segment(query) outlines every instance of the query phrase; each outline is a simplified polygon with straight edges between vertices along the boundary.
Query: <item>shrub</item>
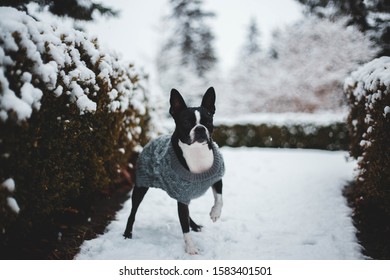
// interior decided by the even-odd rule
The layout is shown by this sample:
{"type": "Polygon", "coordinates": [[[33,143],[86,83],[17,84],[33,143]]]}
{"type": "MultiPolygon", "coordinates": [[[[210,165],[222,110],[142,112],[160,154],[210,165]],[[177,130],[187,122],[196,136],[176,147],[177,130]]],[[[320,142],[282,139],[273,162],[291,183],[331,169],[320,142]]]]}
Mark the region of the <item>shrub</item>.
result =
{"type": "Polygon", "coordinates": [[[238,121],[238,123],[226,122],[217,122],[217,126],[213,134],[213,139],[221,146],[241,147],[239,146],[256,147],[289,148],[306,148],[332,150],[348,150],[348,129],[344,121],[339,118],[335,119],[332,115],[333,120],[324,122],[319,119],[323,118],[318,114],[277,114],[260,114],[257,117],[264,117],[269,120],[257,120],[255,115],[254,117],[255,121],[249,120],[238,121]],[[282,118],[280,121],[274,121],[278,118],[282,118]]]}
{"type": "Polygon", "coordinates": [[[82,211],[88,208],[92,199],[117,178],[119,170],[127,168],[130,160],[147,137],[148,112],[143,82],[145,77],[135,70],[134,66],[122,64],[113,54],[102,51],[96,38],[89,38],[85,33],[71,29],[67,29],[38,22],[24,13],[11,8],[0,8],[0,183],[5,182],[5,187],[0,187],[0,236],[4,241],[8,231],[13,227],[24,229],[26,236],[30,230],[57,223],[55,218],[63,212],[82,211]],[[10,205],[10,200],[20,208],[19,214],[10,205]],[[10,182],[14,182],[14,190],[6,186],[10,182]]]}
{"type": "Polygon", "coordinates": [[[387,230],[387,237],[390,232],[389,224],[390,216],[390,147],[389,143],[390,135],[390,57],[381,57],[368,63],[352,73],[345,83],[345,90],[350,106],[350,113],[348,119],[349,128],[351,137],[351,155],[358,160],[358,173],[353,191],[355,199],[356,214],[360,216],[364,223],[371,222],[371,226],[367,227],[372,234],[372,240],[371,241],[375,243],[379,250],[375,257],[379,258],[390,257],[390,244],[388,240],[386,244],[378,242],[375,231],[377,227],[372,227],[373,219],[378,219],[377,224],[381,224],[382,230],[387,230]],[[385,217],[383,221],[380,217],[385,217]],[[372,215],[373,211],[377,214],[372,215]]]}

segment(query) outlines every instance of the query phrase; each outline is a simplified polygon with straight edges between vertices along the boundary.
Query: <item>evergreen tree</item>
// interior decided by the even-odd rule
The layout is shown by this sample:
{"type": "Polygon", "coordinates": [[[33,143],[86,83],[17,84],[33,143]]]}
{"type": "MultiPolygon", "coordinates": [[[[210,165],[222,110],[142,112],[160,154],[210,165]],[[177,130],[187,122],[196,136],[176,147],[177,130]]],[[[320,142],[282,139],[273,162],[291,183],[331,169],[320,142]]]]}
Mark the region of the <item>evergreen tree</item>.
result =
{"type": "Polygon", "coordinates": [[[248,30],[247,37],[242,50],[242,55],[245,57],[250,57],[259,54],[261,50],[260,43],[260,33],[255,18],[252,18],[250,22],[248,30]]]}
{"type": "Polygon", "coordinates": [[[206,19],[214,16],[213,13],[202,11],[202,0],[169,0],[172,7],[172,13],[169,19],[174,22],[173,36],[169,39],[167,47],[169,48],[177,44],[179,46],[182,63],[193,68],[198,76],[203,77],[207,71],[213,68],[217,60],[213,46],[214,36],[210,29],[205,22],[206,19]]]}
{"type": "Polygon", "coordinates": [[[334,16],[336,15],[339,16],[341,15],[350,17],[350,24],[356,25],[360,31],[364,32],[368,30],[367,16],[368,12],[365,5],[363,0],[306,0],[297,0],[301,3],[307,6],[309,12],[317,15],[321,17],[334,16]]]}
{"type": "Polygon", "coordinates": [[[215,84],[216,74],[217,59],[214,48],[214,34],[206,22],[215,16],[213,13],[204,11],[202,7],[203,0],[170,0],[171,12],[169,16],[163,22],[161,47],[158,53],[156,62],[157,66],[159,83],[164,93],[168,93],[174,87],[182,91],[187,97],[188,103],[197,102],[204,91],[204,87],[211,81],[215,84]]]}
{"type": "Polygon", "coordinates": [[[350,19],[348,24],[357,26],[359,30],[370,35],[373,40],[383,49],[378,54],[379,56],[386,55],[390,55],[390,5],[388,0],[296,0],[298,1],[306,6],[309,13],[322,17],[327,17],[329,18],[343,16],[348,16],[350,19]]]}
{"type": "Polygon", "coordinates": [[[102,15],[112,16],[116,16],[118,12],[112,9],[101,4],[95,3],[95,0],[0,0],[0,6],[9,6],[17,8],[17,9],[27,11],[27,5],[30,3],[36,3],[41,10],[47,8],[49,12],[57,16],[63,17],[67,17],[79,20],[89,21],[93,20],[93,15],[96,11],[102,15]]]}

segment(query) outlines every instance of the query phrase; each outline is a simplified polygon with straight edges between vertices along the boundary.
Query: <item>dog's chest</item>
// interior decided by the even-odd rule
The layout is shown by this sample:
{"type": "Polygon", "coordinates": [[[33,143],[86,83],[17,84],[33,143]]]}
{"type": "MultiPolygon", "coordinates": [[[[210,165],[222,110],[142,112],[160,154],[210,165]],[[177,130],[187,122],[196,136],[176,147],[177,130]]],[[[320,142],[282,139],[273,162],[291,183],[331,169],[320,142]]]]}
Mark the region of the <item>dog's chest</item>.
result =
{"type": "Polygon", "coordinates": [[[179,141],[179,145],[182,150],[184,158],[188,166],[189,170],[193,173],[200,173],[204,172],[208,170],[212,167],[214,159],[213,150],[209,148],[207,143],[194,143],[190,145],[185,144],[179,141]]]}

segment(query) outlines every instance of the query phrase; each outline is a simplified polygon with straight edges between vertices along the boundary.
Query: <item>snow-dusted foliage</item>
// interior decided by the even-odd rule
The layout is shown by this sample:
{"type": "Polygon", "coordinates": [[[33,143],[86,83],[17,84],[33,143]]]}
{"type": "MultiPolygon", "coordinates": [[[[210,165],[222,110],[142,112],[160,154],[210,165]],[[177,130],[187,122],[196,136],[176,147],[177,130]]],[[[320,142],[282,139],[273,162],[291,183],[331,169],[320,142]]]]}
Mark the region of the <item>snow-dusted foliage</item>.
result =
{"type": "Polygon", "coordinates": [[[242,96],[241,100],[245,100],[247,110],[254,112],[262,111],[281,112],[294,112],[301,111],[308,112],[330,110],[340,110],[343,103],[343,82],[347,75],[360,64],[372,59],[375,54],[375,49],[370,41],[354,27],[346,27],[346,20],[333,21],[309,17],[296,24],[288,27],[275,33],[272,44],[271,57],[253,57],[256,62],[256,67],[248,71],[247,66],[239,62],[237,68],[232,71],[232,80],[234,84],[234,90],[233,94],[242,96]],[[253,77],[248,80],[247,75],[253,77]]]}
{"type": "Polygon", "coordinates": [[[85,33],[62,26],[55,26],[37,21],[25,13],[12,8],[0,7],[0,181],[4,187],[0,187],[0,203],[9,207],[0,207],[0,234],[6,232],[5,225],[17,215],[18,224],[31,228],[38,227],[45,217],[73,207],[87,207],[90,198],[118,178],[118,171],[128,168],[128,162],[138,150],[148,131],[148,111],[145,94],[144,77],[131,65],[124,64],[114,55],[101,49],[96,38],[91,38],[85,33]]]}
{"type": "Polygon", "coordinates": [[[110,100],[105,106],[111,111],[119,110],[123,112],[135,104],[142,114],[146,110],[142,107],[141,102],[143,95],[141,91],[135,87],[130,77],[135,76],[133,70],[121,64],[115,57],[100,50],[96,38],[91,39],[84,33],[74,30],[68,30],[57,27],[48,26],[43,23],[37,22],[32,18],[12,8],[1,8],[0,37],[1,48],[0,53],[0,81],[1,85],[0,114],[1,120],[6,121],[10,116],[20,122],[27,119],[31,116],[33,110],[39,110],[41,106],[41,100],[45,91],[54,96],[59,97],[64,94],[68,96],[71,103],[76,105],[81,114],[89,112],[96,113],[98,102],[98,91],[105,91],[110,100]],[[113,78],[121,78],[113,84],[113,78]]]}
{"type": "Polygon", "coordinates": [[[2,6],[14,7],[21,10],[28,10],[30,15],[36,16],[38,12],[39,13],[43,11],[51,13],[53,15],[61,17],[66,17],[81,21],[90,21],[94,19],[98,13],[108,17],[117,15],[118,11],[116,11],[111,8],[100,3],[95,3],[102,1],[90,0],[7,0],[5,1],[1,1],[2,6]]]}
{"type": "Polygon", "coordinates": [[[352,145],[352,155],[357,158],[363,154],[365,149],[371,147],[376,140],[374,135],[378,133],[381,125],[388,123],[390,116],[390,57],[381,57],[372,61],[361,67],[345,80],[344,89],[347,95],[351,109],[350,111],[349,120],[351,127],[351,131],[354,141],[352,145]]]}
{"type": "Polygon", "coordinates": [[[346,80],[344,85],[346,94],[349,100],[350,110],[348,121],[350,128],[352,140],[351,147],[351,155],[359,160],[359,172],[357,182],[362,198],[367,203],[375,203],[380,211],[386,211],[390,216],[390,147],[389,143],[390,135],[390,57],[382,57],[373,60],[352,73],[350,77],[346,80]]]}

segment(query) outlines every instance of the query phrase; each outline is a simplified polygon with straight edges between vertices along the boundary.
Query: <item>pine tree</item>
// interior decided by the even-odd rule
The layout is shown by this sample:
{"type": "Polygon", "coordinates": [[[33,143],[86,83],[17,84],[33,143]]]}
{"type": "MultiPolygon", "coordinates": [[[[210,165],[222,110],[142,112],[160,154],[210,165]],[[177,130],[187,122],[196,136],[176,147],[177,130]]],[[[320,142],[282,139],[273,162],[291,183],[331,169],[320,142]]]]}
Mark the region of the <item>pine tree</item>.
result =
{"type": "Polygon", "coordinates": [[[36,3],[41,10],[47,8],[49,12],[57,16],[64,17],[68,17],[77,20],[89,21],[93,20],[93,15],[96,11],[102,15],[111,16],[116,16],[119,12],[112,9],[101,4],[95,3],[95,0],[0,0],[0,6],[9,6],[17,8],[17,9],[27,11],[27,5],[30,3],[36,3]]]}
{"type": "Polygon", "coordinates": [[[215,77],[210,77],[216,74],[217,59],[214,47],[214,35],[210,27],[208,26],[207,21],[215,16],[214,13],[204,11],[202,6],[203,0],[170,0],[171,12],[163,23],[164,27],[162,31],[162,44],[157,56],[157,66],[159,83],[164,93],[167,93],[174,87],[182,91],[186,95],[189,102],[198,102],[201,94],[203,94],[204,88],[211,80],[215,81],[215,77]]]}
{"type": "Polygon", "coordinates": [[[261,50],[260,43],[260,32],[257,25],[255,18],[252,18],[250,22],[249,27],[247,33],[246,42],[245,40],[244,45],[242,51],[242,55],[245,57],[250,57],[259,54],[261,50]]]}
{"type": "Polygon", "coordinates": [[[210,29],[205,22],[206,19],[214,16],[213,13],[202,11],[202,0],[171,0],[172,12],[170,20],[174,22],[174,30],[173,35],[170,39],[169,45],[178,44],[181,52],[181,59],[183,64],[194,68],[198,76],[203,77],[207,71],[213,68],[217,60],[213,46],[214,36],[210,29]]]}
{"type": "Polygon", "coordinates": [[[307,6],[309,12],[316,14],[321,17],[332,16],[350,16],[350,24],[356,25],[360,31],[365,32],[369,27],[367,20],[367,16],[368,12],[365,5],[363,0],[307,0],[297,0],[301,3],[307,6]],[[329,9],[333,10],[329,13],[329,9]]]}

